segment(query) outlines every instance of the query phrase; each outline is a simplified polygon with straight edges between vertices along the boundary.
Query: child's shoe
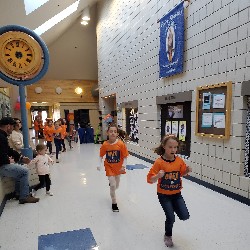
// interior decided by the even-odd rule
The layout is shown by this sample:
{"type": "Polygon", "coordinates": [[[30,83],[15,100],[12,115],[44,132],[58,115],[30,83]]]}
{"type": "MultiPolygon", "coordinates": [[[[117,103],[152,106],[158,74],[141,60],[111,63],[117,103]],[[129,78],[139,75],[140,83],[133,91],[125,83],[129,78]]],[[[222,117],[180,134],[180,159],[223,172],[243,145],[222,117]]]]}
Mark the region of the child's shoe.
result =
{"type": "Polygon", "coordinates": [[[172,247],[173,245],[172,236],[168,236],[164,235],[164,241],[166,246],[168,247],[172,247]]]}
{"type": "Polygon", "coordinates": [[[35,189],[32,189],[31,194],[31,196],[35,197],[36,195],[36,193],[35,189]]]}
{"type": "Polygon", "coordinates": [[[53,196],[53,193],[49,192],[51,191],[46,191],[46,194],[50,196],[53,196]]]}
{"type": "Polygon", "coordinates": [[[117,204],[112,204],[112,211],[115,212],[119,212],[119,208],[118,208],[117,204]]]}
{"type": "Polygon", "coordinates": [[[56,159],[56,163],[59,163],[59,159],[56,159]]]}

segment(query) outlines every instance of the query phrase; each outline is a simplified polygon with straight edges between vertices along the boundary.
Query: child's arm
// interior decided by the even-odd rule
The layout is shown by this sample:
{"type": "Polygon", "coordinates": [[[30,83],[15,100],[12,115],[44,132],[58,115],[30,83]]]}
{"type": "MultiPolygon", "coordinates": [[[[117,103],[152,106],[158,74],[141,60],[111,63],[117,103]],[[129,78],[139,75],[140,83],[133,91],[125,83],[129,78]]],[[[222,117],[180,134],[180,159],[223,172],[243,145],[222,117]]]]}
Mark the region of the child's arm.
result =
{"type": "Polygon", "coordinates": [[[147,182],[151,184],[156,182],[158,179],[163,177],[165,173],[165,171],[161,169],[161,165],[156,159],[156,162],[154,163],[147,176],[147,182]]]}
{"type": "Polygon", "coordinates": [[[123,161],[123,163],[122,167],[120,171],[123,172],[126,170],[127,162],[127,157],[125,157],[123,161]]]}
{"type": "Polygon", "coordinates": [[[39,160],[39,159],[37,155],[34,159],[32,159],[28,165],[36,164],[39,160]]]}
{"type": "Polygon", "coordinates": [[[48,155],[48,160],[49,164],[54,164],[53,158],[52,160],[48,155]]]}
{"type": "Polygon", "coordinates": [[[102,159],[104,158],[100,157],[99,158],[99,166],[97,168],[98,171],[102,170],[101,169],[102,163],[102,159]]]}
{"type": "Polygon", "coordinates": [[[164,170],[160,170],[157,174],[151,177],[150,181],[151,183],[155,183],[158,179],[163,177],[165,173],[165,171],[164,170]]]}
{"type": "Polygon", "coordinates": [[[192,173],[192,168],[188,166],[186,166],[186,170],[183,175],[184,176],[188,175],[191,171],[192,173]]]}

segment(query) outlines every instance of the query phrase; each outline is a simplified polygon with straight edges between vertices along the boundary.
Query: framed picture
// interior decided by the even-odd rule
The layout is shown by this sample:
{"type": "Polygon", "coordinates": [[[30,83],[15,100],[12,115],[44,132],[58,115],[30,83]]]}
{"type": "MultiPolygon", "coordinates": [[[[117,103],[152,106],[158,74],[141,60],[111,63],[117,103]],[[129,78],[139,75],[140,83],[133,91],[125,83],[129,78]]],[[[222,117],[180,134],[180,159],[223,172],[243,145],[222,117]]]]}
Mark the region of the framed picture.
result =
{"type": "Polygon", "coordinates": [[[216,138],[227,139],[230,137],[231,111],[232,87],[232,82],[226,82],[218,84],[202,86],[197,88],[196,105],[196,135],[216,138]]]}
{"type": "Polygon", "coordinates": [[[175,118],[183,118],[183,105],[175,105],[171,106],[172,105],[168,106],[168,113],[167,117],[170,119],[175,118]]]}

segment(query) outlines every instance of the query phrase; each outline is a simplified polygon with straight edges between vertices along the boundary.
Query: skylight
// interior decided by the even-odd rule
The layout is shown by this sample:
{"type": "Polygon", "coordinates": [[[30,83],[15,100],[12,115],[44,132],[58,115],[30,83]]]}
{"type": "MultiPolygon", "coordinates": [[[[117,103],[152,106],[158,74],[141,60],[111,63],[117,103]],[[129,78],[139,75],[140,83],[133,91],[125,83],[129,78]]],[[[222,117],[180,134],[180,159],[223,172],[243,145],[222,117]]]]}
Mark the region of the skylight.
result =
{"type": "Polygon", "coordinates": [[[24,0],[26,15],[28,15],[32,12],[40,7],[44,4],[50,0],[48,0],[24,0]]]}
{"type": "Polygon", "coordinates": [[[35,32],[39,35],[43,34],[45,32],[70,15],[76,11],[78,7],[80,0],[78,0],[68,7],[59,13],[57,14],[53,17],[37,28],[33,31],[35,32]]]}

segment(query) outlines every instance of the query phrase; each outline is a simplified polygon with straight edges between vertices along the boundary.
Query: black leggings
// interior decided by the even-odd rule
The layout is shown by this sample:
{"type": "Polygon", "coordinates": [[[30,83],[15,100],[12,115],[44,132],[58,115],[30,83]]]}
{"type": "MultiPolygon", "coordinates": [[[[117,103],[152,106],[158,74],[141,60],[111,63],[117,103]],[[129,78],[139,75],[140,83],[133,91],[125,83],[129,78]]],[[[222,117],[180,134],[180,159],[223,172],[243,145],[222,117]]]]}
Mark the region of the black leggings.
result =
{"type": "Polygon", "coordinates": [[[36,192],[38,189],[45,187],[44,186],[44,182],[46,185],[46,191],[49,191],[50,189],[51,181],[49,175],[50,174],[45,174],[47,175],[39,175],[38,174],[40,183],[34,188],[36,192]]]}
{"type": "Polygon", "coordinates": [[[52,142],[51,141],[47,141],[47,148],[49,149],[49,153],[52,154],[52,142]]]}

